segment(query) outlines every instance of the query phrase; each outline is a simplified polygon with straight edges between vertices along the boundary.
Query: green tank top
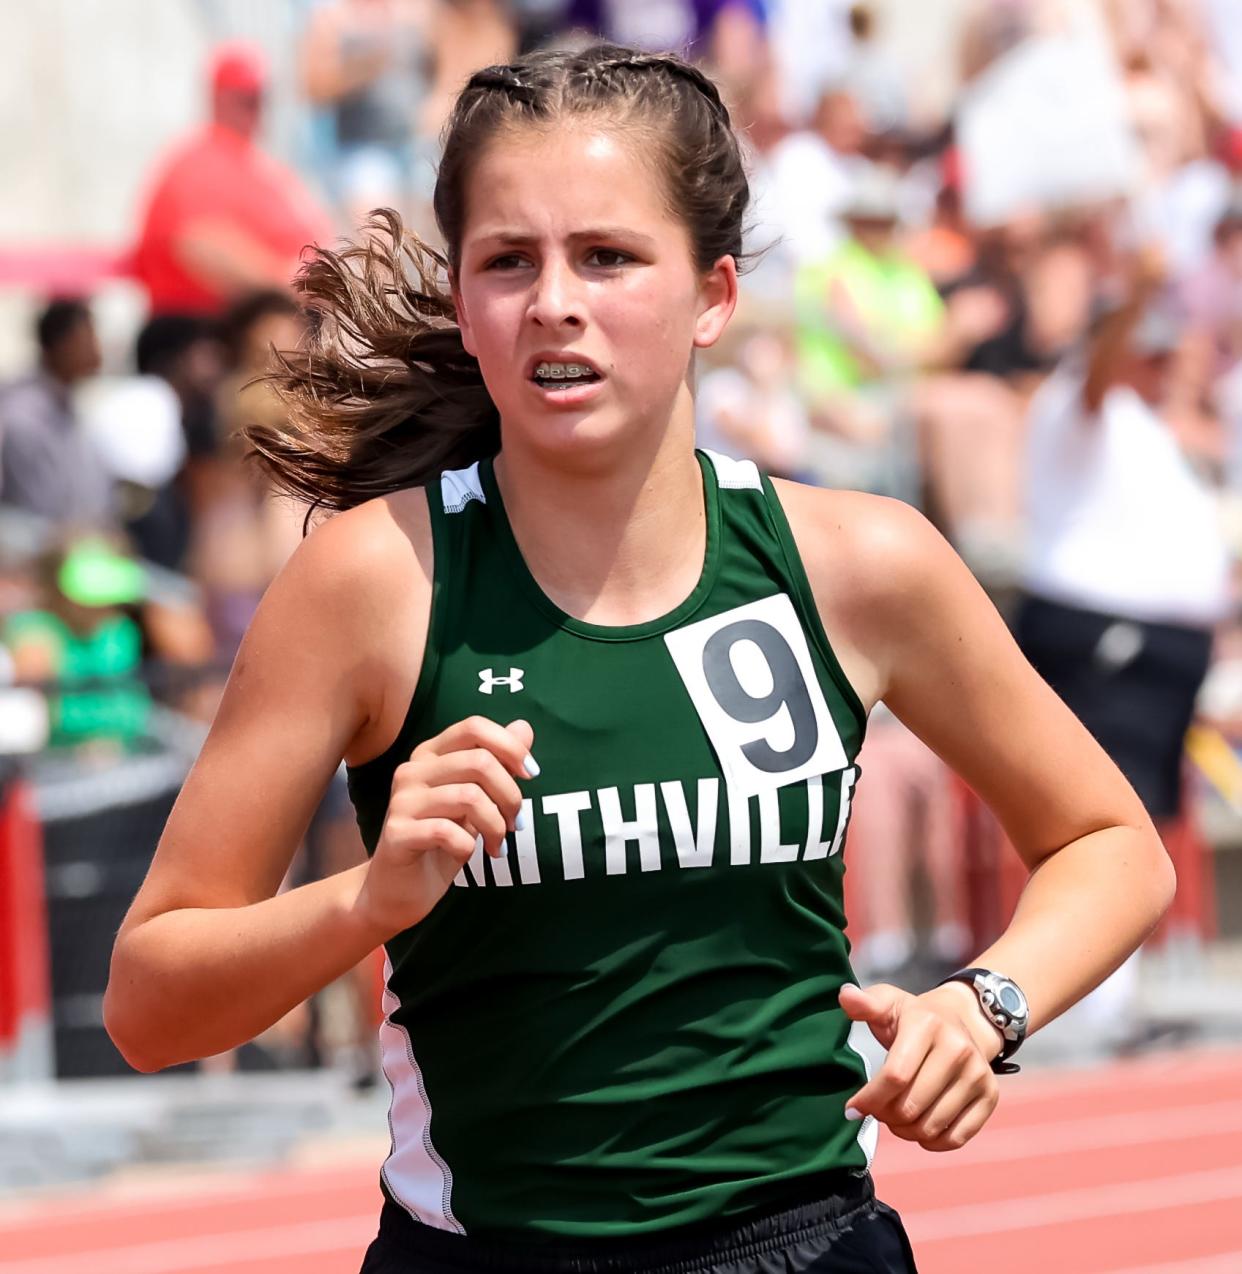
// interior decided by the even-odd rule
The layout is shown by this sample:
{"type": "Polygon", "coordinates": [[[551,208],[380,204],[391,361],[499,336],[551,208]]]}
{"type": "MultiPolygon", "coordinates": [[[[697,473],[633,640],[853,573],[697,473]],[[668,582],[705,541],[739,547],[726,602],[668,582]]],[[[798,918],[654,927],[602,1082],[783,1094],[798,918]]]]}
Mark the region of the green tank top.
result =
{"type": "Polygon", "coordinates": [[[473,714],[532,723],[540,777],[523,782],[525,829],[510,836],[506,858],[476,855],[425,919],[387,942],[382,1057],[390,1087],[392,1148],[381,1174],[384,1193],[422,1223],[460,1233],[540,1240],[638,1234],[772,1206],[829,1170],[869,1168],[877,1126],[844,1120],[844,1105],[868,1073],[836,995],[851,975],[842,900],[843,845],[866,715],[831,650],[775,490],[752,463],[700,452],[707,525],[704,571],[689,598],[662,618],[627,627],[604,627],[566,615],[543,594],[521,558],[488,460],[428,487],[435,561],[429,636],[422,671],[400,736],[382,756],[349,770],[349,787],[368,852],[375,850],[396,768],[420,741],[473,714]]]}

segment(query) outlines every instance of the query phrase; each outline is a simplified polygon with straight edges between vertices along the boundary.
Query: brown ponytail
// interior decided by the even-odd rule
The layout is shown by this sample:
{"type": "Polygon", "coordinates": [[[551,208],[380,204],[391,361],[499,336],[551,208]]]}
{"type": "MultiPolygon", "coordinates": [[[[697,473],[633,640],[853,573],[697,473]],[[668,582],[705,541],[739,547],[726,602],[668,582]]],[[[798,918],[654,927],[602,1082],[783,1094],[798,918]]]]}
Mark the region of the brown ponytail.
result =
{"type": "Polygon", "coordinates": [[[301,349],[276,355],[277,367],[270,379],[288,407],[288,422],[278,427],[252,425],[242,431],[252,455],[280,491],[312,506],[338,511],[408,486],[422,484],[445,471],[494,453],[499,447],[499,420],[475,359],[464,350],[444,275],[444,258],[405,230],[396,212],[382,208],[373,213],[361,240],[338,251],[321,249],[298,277],[297,287],[307,313],[308,332],[301,349]]]}
{"type": "Polygon", "coordinates": [[[447,271],[456,267],[467,211],[464,200],[471,168],[492,140],[507,130],[554,125],[561,117],[593,115],[619,129],[640,129],[652,153],[659,156],[670,203],[689,229],[696,266],[705,272],[725,254],[743,264],[743,219],[750,194],[737,140],[716,85],[700,70],[671,54],[654,54],[602,43],[579,51],[541,51],[473,74],[457,99],[446,130],[433,204],[448,260],[403,230],[392,210],[375,211],[361,241],[338,251],[321,250],[297,280],[311,323],[305,347],[281,357],[273,381],[289,407],[288,423],[278,428],[252,426],[243,431],[251,452],[277,489],[317,508],[343,510],[370,498],[433,479],[446,469],[464,466],[500,449],[499,420],[476,361],[463,347],[447,285],[447,271]]]}

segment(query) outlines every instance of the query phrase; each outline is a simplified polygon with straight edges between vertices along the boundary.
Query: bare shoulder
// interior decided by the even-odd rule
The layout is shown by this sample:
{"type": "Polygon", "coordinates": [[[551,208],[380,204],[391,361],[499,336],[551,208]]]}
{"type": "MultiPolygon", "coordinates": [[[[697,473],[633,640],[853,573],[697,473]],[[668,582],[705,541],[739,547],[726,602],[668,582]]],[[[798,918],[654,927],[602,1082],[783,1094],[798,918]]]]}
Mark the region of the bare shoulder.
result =
{"type": "Polygon", "coordinates": [[[828,635],[849,678],[867,708],[884,695],[896,646],[891,639],[917,617],[928,618],[928,606],[940,589],[950,588],[968,573],[949,545],[921,513],[900,500],[853,491],[825,489],[783,480],[773,481],[783,507],[828,635]]]}
{"type": "Polygon", "coordinates": [[[776,478],[773,482],[809,570],[813,558],[817,568],[856,572],[860,577],[870,573],[877,565],[895,567],[929,550],[941,537],[922,514],[901,500],[856,491],[822,488],[776,478]]]}
{"type": "MultiPolygon", "coordinates": [[[[426,496],[420,487],[377,498],[318,523],[298,547],[270,587],[252,627],[257,641],[265,650],[291,643],[313,642],[344,682],[351,685],[364,722],[351,742],[345,759],[352,763],[383,751],[392,738],[379,742],[387,732],[396,737],[421,664],[429,617],[433,566],[432,534],[426,496]]],[[[247,651],[244,643],[234,675],[239,677],[247,651]]]]}
{"type": "MultiPolygon", "coordinates": [[[[421,488],[412,488],[369,501],[323,520],[303,539],[281,573],[320,602],[341,592],[341,607],[380,601],[398,575],[409,587],[411,570],[418,577],[430,563],[431,531],[425,495],[421,488]]],[[[431,582],[429,573],[423,583],[431,582]]]]}
{"type": "Polygon", "coordinates": [[[209,731],[167,823],[151,868],[126,921],[127,928],[175,907],[238,906],[274,895],[302,836],[341,760],[365,757],[395,715],[394,738],[409,700],[399,698],[418,676],[429,611],[432,547],[424,494],[419,490],[374,501],[326,520],[305,538],[269,587],[245,634],[209,731]]]}
{"type": "Polygon", "coordinates": [[[1138,825],[1146,819],[1136,796],[1095,741],[1025,659],[989,598],[948,543],[917,511],[894,500],[780,483],[778,489],[829,637],[844,668],[867,708],[879,699],[973,788],[997,815],[1024,862],[1032,869],[1052,852],[1089,831],[1118,824],[1138,825]]]}

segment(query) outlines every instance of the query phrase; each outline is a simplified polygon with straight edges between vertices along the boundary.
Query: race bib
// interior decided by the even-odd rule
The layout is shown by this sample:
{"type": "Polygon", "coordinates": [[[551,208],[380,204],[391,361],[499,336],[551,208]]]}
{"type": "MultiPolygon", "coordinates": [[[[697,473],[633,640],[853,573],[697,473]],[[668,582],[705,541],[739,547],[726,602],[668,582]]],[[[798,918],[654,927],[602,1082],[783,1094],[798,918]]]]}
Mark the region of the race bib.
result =
{"type": "Polygon", "coordinates": [[[728,783],[746,796],[846,767],[848,758],[818,681],[806,637],[790,597],[780,593],[665,634],[665,642],[707,734],[728,783]]]}

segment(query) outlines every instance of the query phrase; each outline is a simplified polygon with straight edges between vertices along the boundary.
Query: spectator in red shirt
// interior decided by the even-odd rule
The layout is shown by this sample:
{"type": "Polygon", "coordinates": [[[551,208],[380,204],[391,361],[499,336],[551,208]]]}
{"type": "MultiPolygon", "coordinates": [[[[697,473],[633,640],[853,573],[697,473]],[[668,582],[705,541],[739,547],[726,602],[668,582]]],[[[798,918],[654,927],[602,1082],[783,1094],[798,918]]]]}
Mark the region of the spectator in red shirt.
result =
{"type": "Polygon", "coordinates": [[[148,290],[152,313],[218,314],[232,301],[252,290],[286,285],[295,271],[304,246],[330,238],[333,227],[297,176],[260,150],[254,141],[261,121],[266,72],[259,54],[245,45],[233,44],[220,47],[211,61],[211,123],[178,146],[158,170],[153,181],[134,258],[135,274],[148,290]]]}

